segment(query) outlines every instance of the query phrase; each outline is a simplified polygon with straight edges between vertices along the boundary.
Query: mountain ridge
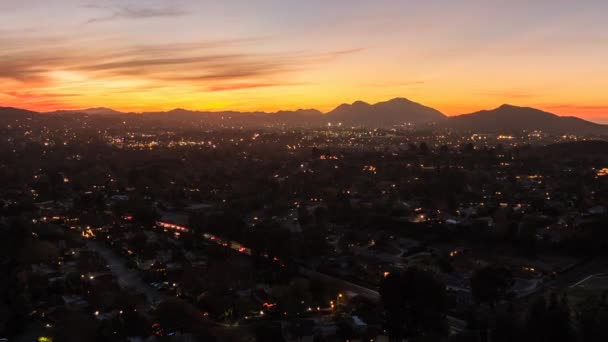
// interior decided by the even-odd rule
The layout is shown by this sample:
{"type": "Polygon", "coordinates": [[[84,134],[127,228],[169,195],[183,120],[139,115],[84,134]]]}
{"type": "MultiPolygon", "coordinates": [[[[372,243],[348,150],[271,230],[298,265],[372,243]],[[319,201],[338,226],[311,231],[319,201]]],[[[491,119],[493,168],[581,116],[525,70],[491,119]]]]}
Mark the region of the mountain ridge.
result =
{"type": "Polygon", "coordinates": [[[489,132],[503,132],[527,130],[540,130],[552,133],[608,134],[608,126],[592,122],[573,116],[561,116],[531,107],[521,107],[509,104],[503,104],[496,108],[448,117],[435,109],[402,97],[371,104],[360,100],[350,103],[344,103],[325,113],[315,109],[280,110],[275,112],[251,111],[246,112],[232,111],[202,111],[177,108],[168,111],[150,112],[122,112],[109,108],[99,107],[77,110],[64,110],[42,113],[11,107],[0,107],[0,117],[8,117],[17,118],[21,115],[30,116],[52,114],[59,116],[70,114],[76,115],[81,114],[93,117],[113,117],[127,114],[136,115],[141,118],[172,119],[186,121],[192,119],[204,119],[215,120],[221,118],[252,125],[257,122],[263,124],[278,124],[305,126],[314,126],[325,125],[329,122],[334,123],[342,123],[347,126],[370,127],[391,127],[411,124],[418,128],[441,128],[459,131],[489,132]]]}
{"type": "Polygon", "coordinates": [[[412,123],[415,124],[428,124],[439,121],[445,120],[446,116],[437,110],[423,105],[405,98],[398,97],[390,100],[371,104],[361,101],[356,101],[351,104],[342,104],[325,114],[328,118],[345,123],[364,126],[383,125],[395,125],[412,123]]]}
{"type": "Polygon", "coordinates": [[[480,132],[502,132],[528,130],[539,130],[554,133],[577,133],[581,132],[592,133],[608,133],[608,125],[597,124],[574,116],[561,116],[531,107],[522,107],[506,104],[504,104],[494,109],[477,111],[477,112],[448,117],[446,126],[453,129],[480,132]]]}

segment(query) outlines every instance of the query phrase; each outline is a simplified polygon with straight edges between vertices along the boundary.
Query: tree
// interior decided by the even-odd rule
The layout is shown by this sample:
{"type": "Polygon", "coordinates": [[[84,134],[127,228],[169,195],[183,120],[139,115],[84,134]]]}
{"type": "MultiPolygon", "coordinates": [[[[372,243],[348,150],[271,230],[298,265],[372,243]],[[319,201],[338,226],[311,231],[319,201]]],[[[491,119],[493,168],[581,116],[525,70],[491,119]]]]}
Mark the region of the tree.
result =
{"type": "Polygon", "coordinates": [[[581,340],[585,342],[593,342],[608,341],[608,327],[605,322],[608,322],[608,291],[605,291],[600,299],[594,296],[589,298],[581,304],[581,308],[578,316],[578,320],[580,324],[580,328],[581,340]]]}
{"type": "Polygon", "coordinates": [[[153,226],[155,223],[155,221],[159,219],[159,215],[151,202],[145,200],[139,199],[130,199],[128,203],[128,207],[132,214],[134,221],[135,221],[147,227],[153,226]]]}
{"type": "Polygon", "coordinates": [[[283,285],[277,285],[272,288],[272,297],[278,304],[279,310],[294,314],[302,311],[306,306],[310,306],[312,302],[312,295],[310,291],[310,284],[307,279],[293,279],[289,284],[283,285]]]}
{"type": "Polygon", "coordinates": [[[556,294],[552,293],[548,302],[543,296],[537,300],[532,306],[529,312],[526,327],[526,339],[529,341],[544,341],[567,342],[572,340],[572,336],[570,326],[570,312],[568,306],[566,297],[562,296],[561,301],[556,294]]]}
{"type": "Polygon", "coordinates": [[[467,143],[463,148],[463,153],[468,154],[472,154],[474,151],[475,147],[473,143],[467,143]]]}
{"type": "Polygon", "coordinates": [[[22,252],[22,257],[23,261],[27,264],[52,263],[58,258],[59,254],[58,248],[53,244],[49,242],[45,241],[37,240],[31,240],[30,242],[22,252]]]}
{"type": "Polygon", "coordinates": [[[446,302],[445,285],[438,281],[431,273],[415,268],[408,268],[405,272],[392,273],[383,280],[380,290],[381,299],[385,315],[385,325],[391,337],[396,340],[408,337],[417,337],[431,333],[446,333],[446,302]]]}
{"type": "Polygon", "coordinates": [[[511,303],[503,310],[498,312],[495,318],[495,324],[490,336],[492,341],[501,342],[512,342],[521,340],[521,327],[520,320],[517,318],[520,316],[511,303]]]}
{"type": "Polygon", "coordinates": [[[428,155],[429,153],[429,148],[426,142],[421,142],[419,146],[419,153],[422,155],[428,155]]]}
{"type": "Polygon", "coordinates": [[[155,312],[155,317],[160,325],[164,333],[177,332],[175,331],[193,333],[202,335],[206,335],[208,333],[203,316],[194,306],[180,299],[170,298],[159,304],[155,312]]]}
{"type": "Polygon", "coordinates": [[[280,342],[285,341],[281,333],[281,327],[280,323],[270,322],[261,322],[256,324],[254,329],[256,337],[256,341],[261,342],[280,342]]]}
{"type": "Polygon", "coordinates": [[[507,297],[508,291],[513,283],[513,279],[509,270],[499,267],[489,266],[484,268],[477,270],[471,278],[471,288],[474,299],[478,303],[487,303],[493,308],[498,301],[507,297]]]}
{"type": "Polygon", "coordinates": [[[95,341],[97,336],[97,332],[100,324],[90,315],[80,312],[68,312],[65,318],[58,325],[56,339],[59,341],[73,342],[88,341],[95,341]]]}

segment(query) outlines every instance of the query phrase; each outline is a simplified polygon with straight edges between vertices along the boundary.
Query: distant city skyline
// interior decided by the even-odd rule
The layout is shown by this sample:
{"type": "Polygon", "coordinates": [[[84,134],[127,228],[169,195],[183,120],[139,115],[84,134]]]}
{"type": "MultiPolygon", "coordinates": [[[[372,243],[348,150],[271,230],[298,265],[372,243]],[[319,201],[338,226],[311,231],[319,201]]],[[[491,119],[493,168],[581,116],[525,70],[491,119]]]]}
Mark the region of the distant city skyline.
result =
{"type": "Polygon", "coordinates": [[[449,116],[494,108],[503,103],[533,107],[561,115],[572,115],[596,122],[608,123],[608,43],[607,2],[598,0],[580,2],[539,0],[532,2],[519,0],[423,1],[380,0],[294,1],[206,1],[178,0],[172,1],[5,0],[0,3],[0,106],[11,106],[39,111],[106,106],[121,111],[161,111],[176,108],[207,110],[269,111],[314,108],[326,112],[341,104],[361,100],[372,103],[396,97],[405,97],[435,108],[449,116]]]}

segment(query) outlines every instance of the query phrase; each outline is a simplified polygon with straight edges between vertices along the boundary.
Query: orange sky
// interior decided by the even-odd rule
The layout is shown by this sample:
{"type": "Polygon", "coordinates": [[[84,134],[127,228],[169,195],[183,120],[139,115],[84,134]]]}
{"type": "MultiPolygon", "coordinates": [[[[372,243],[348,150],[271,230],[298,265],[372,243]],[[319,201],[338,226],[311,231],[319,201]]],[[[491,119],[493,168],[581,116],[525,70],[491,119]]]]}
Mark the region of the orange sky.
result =
{"type": "Polygon", "coordinates": [[[608,1],[590,0],[583,3],[563,0],[517,0],[411,1],[381,0],[372,2],[360,0],[311,1],[279,0],[252,1],[132,0],[91,2],[83,0],[3,0],[0,6],[0,106],[12,106],[42,111],[104,106],[124,111],[170,110],[177,107],[204,110],[256,110],[273,111],[281,109],[314,108],[327,111],[344,102],[359,100],[375,102],[397,97],[406,97],[452,115],[493,108],[505,103],[535,107],[562,115],[575,115],[598,122],[608,122],[608,25],[604,15],[608,10],[608,1]]]}

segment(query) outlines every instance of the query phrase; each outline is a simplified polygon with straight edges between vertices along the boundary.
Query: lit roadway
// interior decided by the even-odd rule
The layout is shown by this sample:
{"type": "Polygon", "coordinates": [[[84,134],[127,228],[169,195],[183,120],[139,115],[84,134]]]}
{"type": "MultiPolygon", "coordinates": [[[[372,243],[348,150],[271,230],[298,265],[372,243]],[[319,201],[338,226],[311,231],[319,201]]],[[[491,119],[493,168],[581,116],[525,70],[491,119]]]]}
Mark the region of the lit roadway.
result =
{"type": "Polygon", "coordinates": [[[598,258],[582,260],[569,269],[557,275],[555,279],[549,280],[540,286],[533,292],[525,296],[518,298],[518,301],[523,302],[530,302],[539,296],[543,295],[546,289],[565,289],[575,287],[586,280],[595,275],[608,272],[608,259],[603,257],[598,258]]]}
{"type": "MultiPolygon", "coordinates": [[[[375,302],[380,302],[380,295],[378,291],[362,286],[334,276],[322,273],[301,265],[298,265],[298,272],[302,275],[309,278],[315,278],[327,283],[333,284],[339,287],[345,291],[351,292],[357,295],[375,302]]],[[[450,328],[450,333],[460,333],[466,331],[467,323],[464,321],[452,316],[447,316],[447,320],[450,328]]],[[[211,234],[208,238],[203,235],[206,241],[222,245],[219,241],[229,241],[211,234]]],[[[256,254],[250,249],[246,248],[248,252],[243,254],[250,256],[256,254]]],[[[237,250],[242,253],[243,253],[244,246],[243,249],[237,250]]],[[[229,248],[230,244],[223,246],[229,248]]],[[[244,245],[237,243],[239,247],[244,245]]]]}
{"type": "MultiPolygon", "coordinates": [[[[325,282],[335,284],[340,286],[345,290],[357,294],[357,295],[375,302],[379,302],[381,298],[379,292],[333,276],[322,273],[300,266],[299,269],[299,273],[309,278],[315,278],[325,282]]],[[[454,334],[466,331],[467,323],[464,321],[455,317],[447,315],[447,321],[450,328],[450,332],[454,334]]]]}
{"type": "Polygon", "coordinates": [[[133,288],[145,295],[149,304],[154,305],[162,300],[166,297],[140,278],[137,270],[130,269],[125,266],[124,259],[108,248],[93,240],[87,240],[86,245],[88,249],[97,253],[104,258],[111,272],[116,278],[120,286],[124,288],[133,288]]]}
{"type": "MultiPolygon", "coordinates": [[[[141,279],[136,270],[129,269],[124,265],[122,257],[115,254],[114,252],[94,241],[89,240],[87,243],[88,248],[98,253],[105,259],[114,275],[118,280],[120,285],[124,287],[131,287],[142,291],[146,296],[150,304],[154,305],[166,297],[141,279]]],[[[550,281],[533,293],[524,298],[530,298],[537,294],[543,292],[541,290],[548,287],[562,288],[570,286],[574,283],[587,275],[592,274],[601,270],[605,272],[608,268],[608,262],[604,259],[596,260],[584,262],[558,276],[555,280],[550,281]]],[[[316,271],[307,267],[299,266],[299,273],[305,277],[318,279],[324,282],[337,285],[345,291],[351,292],[357,295],[375,302],[380,302],[380,295],[378,291],[351,282],[337,277],[316,271]]],[[[448,315],[447,320],[452,334],[466,331],[466,322],[453,316],[448,315]]],[[[248,253],[245,255],[252,255],[248,253]]]]}
{"type": "MultiPolygon", "coordinates": [[[[140,277],[137,270],[130,269],[125,266],[124,259],[122,256],[116,254],[110,249],[96,241],[92,240],[87,240],[86,245],[88,249],[97,253],[105,260],[111,272],[118,281],[119,285],[124,288],[132,288],[142,293],[146,296],[149,305],[154,306],[169,297],[168,296],[160,292],[144,281],[140,277]]],[[[234,325],[208,320],[213,324],[224,327],[231,327],[234,325]]]]}

